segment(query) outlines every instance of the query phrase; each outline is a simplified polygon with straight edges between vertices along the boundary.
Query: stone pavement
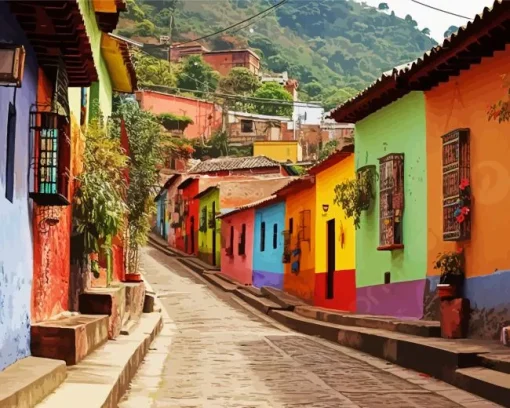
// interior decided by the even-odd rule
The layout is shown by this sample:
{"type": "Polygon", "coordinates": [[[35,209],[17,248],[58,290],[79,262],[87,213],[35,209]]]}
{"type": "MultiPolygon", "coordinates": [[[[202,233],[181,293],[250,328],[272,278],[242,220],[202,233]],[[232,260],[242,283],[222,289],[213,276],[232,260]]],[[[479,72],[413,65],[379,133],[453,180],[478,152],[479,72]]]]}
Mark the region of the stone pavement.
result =
{"type": "Polygon", "coordinates": [[[153,345],[119,408],[189,408],[193,407],[218,408],[249,408],[253,407],[296,408],[377,408],[381,407],[426,408],[486,408],[499,406],[447,384],[356,351],[339,346],[321,339],[299,334],[288,329],[247,305],[237,298],[208,285],[202,277],[186,268],[178,261],[152,248],[146,248],[143,255],[146,277],[159,297],[163,307],[165,327],[153,345]]]}

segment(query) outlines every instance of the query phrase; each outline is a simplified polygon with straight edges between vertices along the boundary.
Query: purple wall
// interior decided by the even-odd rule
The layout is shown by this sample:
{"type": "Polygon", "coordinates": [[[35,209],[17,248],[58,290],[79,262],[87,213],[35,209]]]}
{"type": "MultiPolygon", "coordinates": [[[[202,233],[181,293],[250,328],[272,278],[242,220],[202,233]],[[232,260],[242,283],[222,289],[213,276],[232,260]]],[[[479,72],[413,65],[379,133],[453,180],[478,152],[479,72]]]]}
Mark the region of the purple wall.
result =
{"type": "Polygon", "coordinates": [[[369,314],[376,315],[393,316],[401,318],[420,319],[423,317],[423,302],[426,279],[377,285],[365,287],[357,288],[356,295],[356,312],[360,314],[369,314]]]}
{"type": "Polygon", "coordinates": [[[29,187],[28,180],[30,155],[29,150],[29,107],[36,102],[37,84],[37,63],[33,51],[19,27],[14,16],[10,12],[5,2],[0,1],[0,41],[23,44],[27,52],[22,88],[17,89],[16,103],[17,117],[16,123],[15,154],[14,197],[12,203],[6,199],[6,142],[7,122],[9,102],[13,102],[14,88],[0,87],[0,219],[2,223],[0,230],[0,371],[20,359],[30,355],[30,318],[31,288],[33,272],[33,256],[31,226],[31,209],[28,197],[29,187]]]}

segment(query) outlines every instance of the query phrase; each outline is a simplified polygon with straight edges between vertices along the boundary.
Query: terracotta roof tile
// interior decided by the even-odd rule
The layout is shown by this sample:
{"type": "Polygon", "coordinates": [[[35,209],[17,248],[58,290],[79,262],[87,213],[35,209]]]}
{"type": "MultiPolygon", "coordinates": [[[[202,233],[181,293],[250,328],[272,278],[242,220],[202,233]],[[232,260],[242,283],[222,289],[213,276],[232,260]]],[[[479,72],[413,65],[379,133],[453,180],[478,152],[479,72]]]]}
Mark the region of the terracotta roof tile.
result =
{"type": "Polygon", "coordinates": [[[280,163],[265,156],[256,156],[252,157],[229,157],[217,158],[204,161],[198,164],[189,171],[190,174],[205,173],[219,171],[248,169],[257,168],[280,167],[280,163]]]}

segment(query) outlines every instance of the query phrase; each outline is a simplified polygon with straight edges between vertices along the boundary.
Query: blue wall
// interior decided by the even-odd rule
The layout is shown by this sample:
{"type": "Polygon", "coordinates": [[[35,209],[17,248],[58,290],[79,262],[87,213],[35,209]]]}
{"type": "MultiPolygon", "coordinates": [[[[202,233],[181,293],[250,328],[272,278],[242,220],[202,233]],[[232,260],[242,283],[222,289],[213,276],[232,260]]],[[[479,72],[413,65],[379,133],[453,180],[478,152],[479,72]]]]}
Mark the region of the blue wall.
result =
{"type": "Polygon", "coordinates": [[[28,131],[30,106],[36,102],[37,84],[37,63],[34,54],[23,33],[17,24],[15,17],[11,15],[5,2],[0,2],[0,40],[24,45],[27,52],[22,88],[17,89],[16,106],[17,113],[15,142],[14,195],[12,203],[6,199],[6,134],[9,102],[13,102],[14,88],[0,87],[0,219],[2,224],[0,228],[0,371],[20,359],[30,355],[30,323],[31,289],[33,270],[33,252],[31,228],[31,208],[28,197],[29,187],[29,138],[28,131]]]}
{"type": "Polygon", "coordinates": [[[253,247],[253,285],[257,287],[268,286],[274,287],[279,289],[283,288],[284,267],[282,262],[283,250],[283,233],[285,222],[285,203],[281,202],[273,205],[256,210],[255,215],[255,226],[253,247]],[[265,225],[265,246],[264,251],[261,251],[261,226],[264,221],[265,225]],[[277,226],[277,245],[275,249],[273,246],[273,230],[275,223],[277,226]]]}

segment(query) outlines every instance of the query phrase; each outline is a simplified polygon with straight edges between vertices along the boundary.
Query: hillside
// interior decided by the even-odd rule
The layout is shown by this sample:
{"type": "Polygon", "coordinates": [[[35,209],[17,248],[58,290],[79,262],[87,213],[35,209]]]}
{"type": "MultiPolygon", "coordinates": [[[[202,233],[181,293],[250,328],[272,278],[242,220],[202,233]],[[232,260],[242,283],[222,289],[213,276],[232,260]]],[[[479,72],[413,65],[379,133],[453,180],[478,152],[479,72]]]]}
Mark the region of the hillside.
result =
{"type": "MultiPolygon", "coordinates": [[[[262,57],[264,68],[276,72],[288,71],[291,76],[298,78],[301,84],[300,89],[314,99],[339,99],[338,88],[348,88],[361,89],[386,70],[415,58],[436,44],[434,40],[416,28],[416,23],[410,15],[404,19],[398,18],[389,10],[381,11],[350,0],[291,0],[275,11],[235,28],[228,32],[211,38],[205,44],[212,49],[229,48],[247,46],[254,48],[262,57]]],[[[170,8],[175,7],[172,36],[174,41],[189,40],[214,32],[251,16],[277,2],[276,0],[216,0],[212,1],[196,0],[191,1],[175,0],[129,0],[129,11],[119,25],[119,33],[141,41],[157,44],[159,35],[168,35],[170,8]]],[[[388,7],[383,2],[381,8],[388,7]]]]}

